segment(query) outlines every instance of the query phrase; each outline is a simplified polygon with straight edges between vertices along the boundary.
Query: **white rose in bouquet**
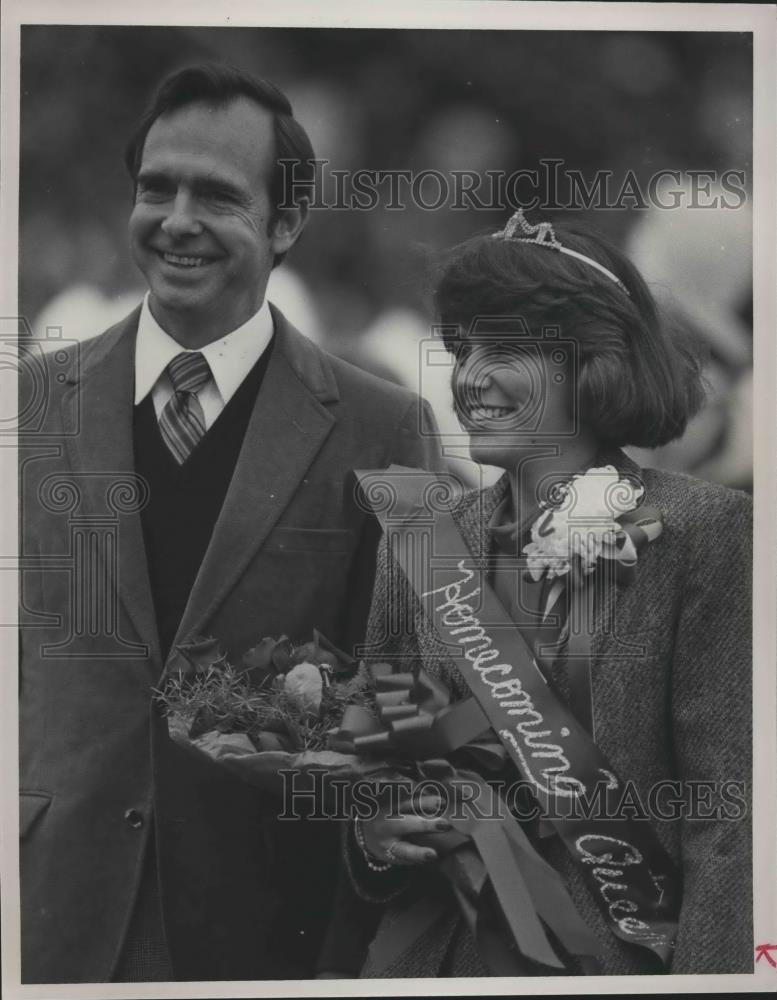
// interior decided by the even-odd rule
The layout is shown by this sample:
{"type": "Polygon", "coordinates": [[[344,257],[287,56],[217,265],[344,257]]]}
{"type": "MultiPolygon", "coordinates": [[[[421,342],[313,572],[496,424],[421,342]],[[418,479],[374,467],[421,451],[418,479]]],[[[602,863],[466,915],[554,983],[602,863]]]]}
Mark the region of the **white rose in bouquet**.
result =
{"type": "Polygon", "coordinates": [[[294,666],[285,674],[283,682],[283,689],[298,710],[314,717],[319,717],[323,693],[323,680],[321,672],[317,665],[307,662],[303,662],[294,666]]]}

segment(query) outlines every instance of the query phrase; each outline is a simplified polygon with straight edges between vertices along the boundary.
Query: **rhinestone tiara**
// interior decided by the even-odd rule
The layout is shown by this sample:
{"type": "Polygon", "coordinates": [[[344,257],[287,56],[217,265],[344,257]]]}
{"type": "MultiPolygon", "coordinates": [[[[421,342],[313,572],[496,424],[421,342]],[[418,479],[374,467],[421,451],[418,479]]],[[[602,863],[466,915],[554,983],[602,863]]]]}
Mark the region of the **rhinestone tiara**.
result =
{"type": "Polygon", "coordinates": [[[508,221],[503,229],[493,234],[493,238],[498,238],[532,244],[552,249],[577,259],[595,268],[615,283],[628,295],[629,293],[622,281],[611,271],[595,260],[589,257],[562,245],[556,236],[552,226],[550,222],[541,222],[535,225],[531,225],[526,218],[523,209],[519,208],[508,221]]]}

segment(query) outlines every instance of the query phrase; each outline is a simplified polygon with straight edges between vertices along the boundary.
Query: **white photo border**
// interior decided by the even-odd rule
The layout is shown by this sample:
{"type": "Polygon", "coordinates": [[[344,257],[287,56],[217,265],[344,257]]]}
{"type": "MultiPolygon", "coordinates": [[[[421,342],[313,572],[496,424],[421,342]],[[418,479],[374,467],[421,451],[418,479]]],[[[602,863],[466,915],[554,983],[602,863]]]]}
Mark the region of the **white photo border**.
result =
{"type": "MultiPolygon", "coordinates": [[[[774,5],[736,4],[450,2],[443,0],[400,0],[375,6],[343,0],[330,3],[230,0],[217,6],[194,0],[134,0],[133,4],[104,0],[99,5],[89,0],[5,0],[2,10],[2,186],[0,190],[0,234],[4,263],[0,273],[0,318],[18,317],[18,242],[20,34],[21,25],[194,25],[204,27],[327,27],[471,29],[753,32],[754,40],[754,155],[753,159],[755,387],[754,495],[755,507],[754,692],[754,942],[777,942],[777,844],[777,739],[775,731],[777,628],[777,534],[774,511],[777,494],[777,305],[777,254],[775,243],[777,145],[775,141],[776,45],[774,5]]],[[[35,1000],[154,997],[194,997],[466,995],[474,992],[473,980],[329,980],[252,982],[21,985],[19,952],[17,670],[16,629],[0,628],[2,648],[2,807],[0,814],[2,893],[2,988],[8,1000],[35,1000]]],[[[762,961],[751,975],[557,977],[477,980],[477,990],[486,987],[492,995],[581,994],[772,991],[777,987],[777,970],[762,961]]],[[[16,449],[3,446],[0,451],[6,533],[4,552],[15,552],[16,449]]],[[[16,573],[0,573],[4,611],[17,605],[16,573]]],[[[13,557],[2,555],[0,569],[13,566],[13,557]]]]}

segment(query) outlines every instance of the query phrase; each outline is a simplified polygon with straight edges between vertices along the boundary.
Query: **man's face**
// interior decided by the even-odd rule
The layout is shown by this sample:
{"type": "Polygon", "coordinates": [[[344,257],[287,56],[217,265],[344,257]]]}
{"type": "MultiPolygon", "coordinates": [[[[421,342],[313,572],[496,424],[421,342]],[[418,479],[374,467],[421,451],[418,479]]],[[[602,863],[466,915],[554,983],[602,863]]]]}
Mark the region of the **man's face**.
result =
{"type": "Polygon", "coordinates": [[[242,97],[220,107],[197,102],[156,119],[146,138],[137,183],[136,201],[129,225],[131,251],[150,288],[150,304],[155,318],[174,337],[188,346],[200,346],[239,327],[261,307],[274,255],[288,249],[299,233],[290,238],[285,218],[271,225],[272,210],[267,187],[275,156],[272,113],[242,97]]]}

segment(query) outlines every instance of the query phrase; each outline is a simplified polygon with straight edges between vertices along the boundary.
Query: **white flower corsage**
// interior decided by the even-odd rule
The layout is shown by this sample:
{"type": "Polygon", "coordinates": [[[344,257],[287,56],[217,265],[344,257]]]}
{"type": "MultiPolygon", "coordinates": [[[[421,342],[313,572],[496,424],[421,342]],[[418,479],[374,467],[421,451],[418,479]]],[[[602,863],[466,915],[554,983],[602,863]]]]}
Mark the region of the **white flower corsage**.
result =
{"type": "MultiPolygon", "coordinates": [[[[541,504],[544,510],[531,527],[531,541],[522,549],[526,556],[528,573],[535,582],[546,576],[550,581],[569,574],[575,564],[584,576],[591,574],[599,557],[613,559],[623,566],[632,566],[636,563],[637,551],[633,536],[618,523],[619,518],[638,507],[644,492],[643,487],[619,475],[615,467],[609,465],[590,469],[556,488],[552,499],[541,504]]],[[[661,533],[660,517],[650,520],[656,527],[646,533],[649,541],[661,533]]]]}

